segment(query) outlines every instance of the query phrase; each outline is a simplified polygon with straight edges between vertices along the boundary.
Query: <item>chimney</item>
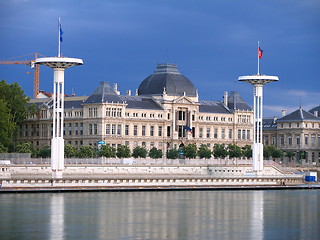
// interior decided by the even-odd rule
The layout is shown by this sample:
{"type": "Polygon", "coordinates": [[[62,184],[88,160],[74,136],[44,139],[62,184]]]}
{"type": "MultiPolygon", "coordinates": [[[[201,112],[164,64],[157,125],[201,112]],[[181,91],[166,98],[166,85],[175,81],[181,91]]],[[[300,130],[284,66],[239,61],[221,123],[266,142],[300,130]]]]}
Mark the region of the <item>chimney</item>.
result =
{"type": "Polygon", "coordinates": [[[117,83],[114,83],[113,86],[113,90],[119,95],[120,95],[120,91],[118,91],[118,88],[117,83]]]}
{"type": "Polygon", "coordinates": [[[318,110],[315,110],[314,113],[315,116],[319,117],[318,110]]]}
{"type": "Polygon", "coordinates": [[[282,110],[282,117],[286,116],[286,110],[282,110]]]}
{"type": "Polygon", "coordinates": [[[226,108],[228,105],[228,93],[226,90],[224,93],[224,98],[223,96],[224,100],[224,104],[226,108]]]}
{"type": "Polygon", "coordinates": [[[127,90],[126,93],[126,95],[131,96],[131,90],[127,90]]]}

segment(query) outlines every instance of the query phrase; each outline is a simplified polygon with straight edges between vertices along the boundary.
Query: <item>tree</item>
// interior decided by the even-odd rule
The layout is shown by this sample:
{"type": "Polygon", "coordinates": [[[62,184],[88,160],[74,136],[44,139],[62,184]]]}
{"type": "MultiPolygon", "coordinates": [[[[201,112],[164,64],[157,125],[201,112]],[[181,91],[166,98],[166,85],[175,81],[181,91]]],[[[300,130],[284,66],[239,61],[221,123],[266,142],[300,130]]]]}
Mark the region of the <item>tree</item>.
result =
{"type": "Polygon", "coordinates": [[[251,158],[252,156],[252,150],[251,145],[244,145],[246,146],[242,147],[242,156],[246,157],[247,158],[251,158]]]}
{"type": "Polygon", "coordinates": [[[211,158],[212,153],[211,152],[207,145],[203,144],[202,144],[199,149],[198,151],[198,155],[200,158],[204,158],[208,159],[211,158]]]}
{"type": "Polygon", "coordinates": [[[161,152],[163,151],[154,147],[151,149],[150,149],[149,153],[149,157],[153,158],[154,159],[162,158],[163,153],[161,152]]]}
{"type": "Polygon", "coordinates": [[[8,148],[6,147],[1,143],[0,144],[0,153],[7,153],[8,152],[8,148]]]}
{"type": "Polygon", "coordinates": [[[147,154],[147,150],[144,147],[136,146],[133,150],[132,156],[135,158],[146,158],[147,154]]]}
{"type": "Polygon", "coordinates": [[[36,154],[36,151],[31,142],[24,142],[26,143],[22,143],[16,146],[16,151],[14,152],[21,153],[30,153],[33,158],[36,154]]]}
{"type": "Polygon", "coordinates": [[[119,158],[129,158],[131,156],[131,152],[129,147],[126,145],[118,145],[116,155],[119,158]]]}
{"type": "Polygon", "coordinates": [[[114,147],[107,145],[102,145],[99,152],[99,156],[102,156],[108,158],[112,158],[116,157],[116,149],[114,147]]]}
{"type": "Polygon", "coordinates": [[[177,159],[179,156],[179,151],[176,149],[171,149],[167,151],[166,157],[169,159],[177,159]]]}
{"type": "Polygon", "coordinates": [[[7,84],[3,79],[0,83],[0,101],[1,99],[0,108],[0,121],[9,121],[8,123],[9,125],[4,128],[1,128],[0,132],[4,132],[4,134],[0,133],[0,142],[5,145],[12,148],[12,144],[16,141],[18,134],[18,126],[22,124],[29,114],[35,114],[35,105],[28,105],[30,98],[25,95],[24,92],[18,83],[7,84]],[[1,138],[4,136],[9,139],[9,141],[5,139],[1,138]]]}
{"type": "Polygon", "coordinates": [[[226,149],[224,144],[215,144],[214,147],[213,153],[214,157],[219,158],[225,158],[228,154],[228,153],[227,149],[226,149]]]}
{"type": "Polygon", "coordinates": [[[241,157],[242,153],[241,148],[238,146],[233,144],[229,144],[231,145],[228,145],[228,154],[230,158],[237,158],[241,157]]]}
{"type": "Polygon", "coordinates": [[[94,155],[94,148],[93,150],[92,146],[81,146],[78,150],[76,155],[78,156],[76,157],[83,158],[92,158],[94,155]]]}
{"type": "Polygon", "coordinates": [[[290,152],[286,152],[286,155],[289,159],[290,162],[295,155],[296,155],[295,152],[289,151],[290,152]]]}
{"type": "Polygon", "coordinates": [[[77,153],[77,149],[73,146],[69,144],[65,144],[64,149],[64,155],[66,158],[70,158],[75,157],[77,153]]]}
{"type": "Polygon", "coordinates": [[[185,157],[188,158],[196,158],[197,154],[197,148],[196,144],[188,144],[185,148],[185,157]]]}
{"type": "Polygon", "coordinates": [[[46,145],[42,147],[37,153],[37,157],[48,158],[51,156],[51,147],[48,145],[46,145]]]}
{"type": "Polygon", "coordinates": [[[276,147],[272,145],[270,146],[264,146],[263,152],[264,158],[269,159],[270,157],[275,158],[280,158],[282,155],[282,151],[276,148],[276,147]]]}

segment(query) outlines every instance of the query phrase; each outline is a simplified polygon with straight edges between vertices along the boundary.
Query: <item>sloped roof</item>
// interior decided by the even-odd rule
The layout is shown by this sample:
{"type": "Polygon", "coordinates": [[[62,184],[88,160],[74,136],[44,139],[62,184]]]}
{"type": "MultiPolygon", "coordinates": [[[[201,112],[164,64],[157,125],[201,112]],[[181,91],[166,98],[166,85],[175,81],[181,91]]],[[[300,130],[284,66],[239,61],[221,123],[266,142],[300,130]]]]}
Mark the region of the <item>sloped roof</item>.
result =
{"type": "Polygon", "coordinates": [[[229,109],[246,110],[252,110],[250,106],[244,101],[238,92],[231,91],[229,96],[228,97],[228,107],[229,109]]]}
{"type": "Polygon", "coordinates": [[[263,118],[262,122],[263,128],[263,130],[273,130],[277,128],[277,119],[275,118],[263,118]]]}
{"type": "Polygon", "coordinates": [[[309,120],[316,121],[320,121],[320,118],[318,117],[317,117],[309,112],[306,111],[301,108],[299,108],[299,109],[283,117],[276,121],[304,121],[309,120]]]}
{"type": "Polygon", "coordinates": [[[117,103],[123,103],[123,102],[117,93],[111,88],[109,83],[107,82],[100,82],[100,84],[96,90],[91,94],[85,102],[86,103],[108,103],[106,102],[112,103],[110,102],[117,103]]]}
{"type": "Polygon", "coordinates": [[[222,102],[216,101],[207,101],[201,100],[199,101],[200,105],[199,108],[199,112],[214,113],[230,113],[230,111],[226,108],[224,106],[222,102]]]}
{"type": "Polygon", "coordinates": [[[320,117],[320,105],[318,106],[317,106],[313,108],[310,110],[308,111],[311,113],[315,115],[316,110],[318,112],[317,117],[320,117]]]}
{"type": "Polygon", "coordinates": [[[162,110],[163,108],[159,105],[151,98],[136,96],[120,95],[119,97],[121,98],[123,102],[127,104],[126,108],[137,109],[149,109],[162,110]]]}

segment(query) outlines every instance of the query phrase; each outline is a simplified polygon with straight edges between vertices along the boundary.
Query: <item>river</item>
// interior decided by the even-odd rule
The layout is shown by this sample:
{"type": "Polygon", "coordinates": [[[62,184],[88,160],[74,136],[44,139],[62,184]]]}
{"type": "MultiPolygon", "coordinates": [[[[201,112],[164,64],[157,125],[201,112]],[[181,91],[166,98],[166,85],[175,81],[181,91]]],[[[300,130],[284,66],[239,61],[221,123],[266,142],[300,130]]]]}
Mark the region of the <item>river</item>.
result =
{"type": "Polygon", "coordinates": [[[125,240],[146,239],[211,239],[222,239],[226,240],[235,239],[282,239],[320,239],[320,190],[270,190],[268,191],[171,191],[149,192],[92,192],[0,194],[0,239],[34,239],[113,239],[125,240]]]}

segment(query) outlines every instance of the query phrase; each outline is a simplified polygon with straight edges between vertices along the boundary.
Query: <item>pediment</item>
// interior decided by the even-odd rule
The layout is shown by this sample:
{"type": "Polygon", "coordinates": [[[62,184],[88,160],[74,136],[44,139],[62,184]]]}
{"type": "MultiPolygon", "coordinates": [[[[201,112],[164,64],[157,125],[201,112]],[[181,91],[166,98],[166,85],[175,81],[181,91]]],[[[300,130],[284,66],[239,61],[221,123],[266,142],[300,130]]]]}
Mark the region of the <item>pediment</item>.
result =
{"type": "Polygon", "coordinates": [[[187,104],[194,104],[196,103],[189,98],[185,96],[182,96],[178,98],[173,101],[174,103],[187,104]]]}

